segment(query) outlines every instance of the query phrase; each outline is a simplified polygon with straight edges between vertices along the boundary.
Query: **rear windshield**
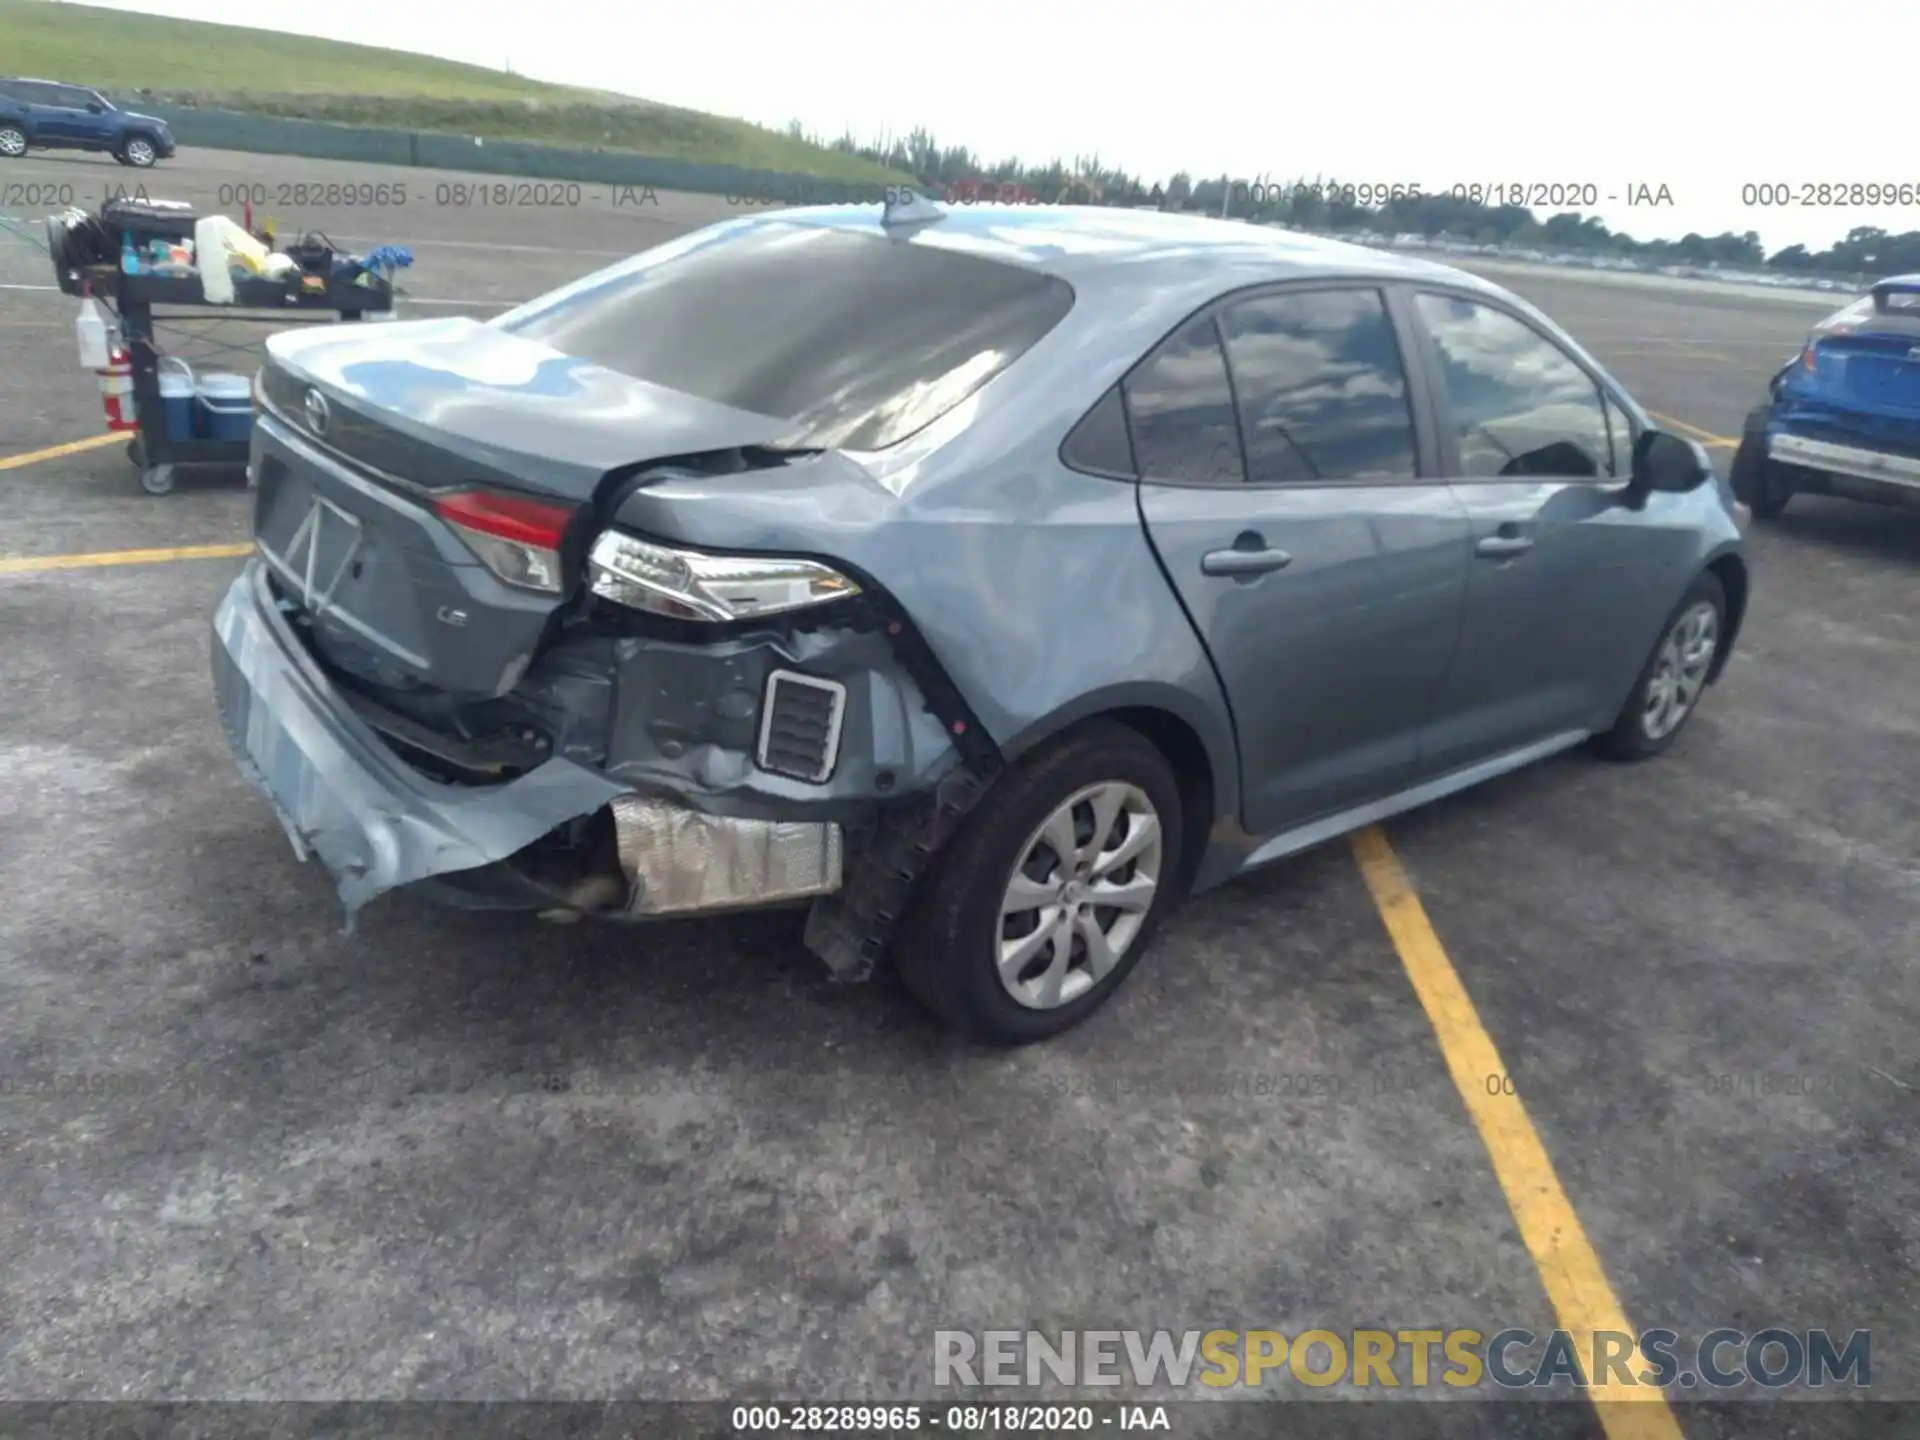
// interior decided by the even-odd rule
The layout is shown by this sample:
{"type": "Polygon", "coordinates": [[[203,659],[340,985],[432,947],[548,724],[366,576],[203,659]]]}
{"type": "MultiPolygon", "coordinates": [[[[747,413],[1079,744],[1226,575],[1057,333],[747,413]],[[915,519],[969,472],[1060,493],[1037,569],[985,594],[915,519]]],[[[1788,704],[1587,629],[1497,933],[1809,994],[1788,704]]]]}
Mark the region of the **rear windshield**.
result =
{"type": "Polygon", "coordinates": [[[497,319],[503,329],[643,380],[794,424],[794,448],[881,449],[907,438],[971,395],[1057,325],[1074,301],[1066,282],[1034,270],[880,234],[771,222],[736,230],[696,233],[589,277],[497,319]]]}

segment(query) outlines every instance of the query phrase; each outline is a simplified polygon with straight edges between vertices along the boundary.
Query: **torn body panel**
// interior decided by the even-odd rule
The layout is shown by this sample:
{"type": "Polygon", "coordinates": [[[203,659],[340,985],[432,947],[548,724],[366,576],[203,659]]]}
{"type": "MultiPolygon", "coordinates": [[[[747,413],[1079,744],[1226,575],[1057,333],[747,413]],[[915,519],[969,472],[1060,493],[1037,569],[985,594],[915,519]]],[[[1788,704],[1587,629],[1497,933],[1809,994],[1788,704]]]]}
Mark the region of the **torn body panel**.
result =
{"type": "Polygon", "coordinates": [[[271,802],[300,858],[316,855],[335,880],[351,926],[359,908],[385,891],[441,873],[474,868],[507,858],[565,822],[609,804],[624,787],[568,759],[554,759],[508,784],[483,789],[435,783],[399,761],[335,695],[277,608],[258,562],[253,560],[232,583],[215,614],[214,683],[224,726],[242,769],[271,802]]]}
{"type": "Polygon", "coordinates": [[[316,855],[333,878],[349,917],[382,892],[419,883],[458,904],[642,918],[715,912],[832,894],[841,884],[848,832],[867,833],[878,806],[910,801],[961,763],[945,728],[894,654],[890,636],[872,625],[757,632],[706,644],[614,634],[592,624],[556,639],[512,694],[492,700],[364,689],[364,680],[328,672],[300,634],[301,615],[255,559],[232,584],[215,617],[214,674],[222,718],[243,772],[270,800],[301,857],[316,855]],[[831,771],[817,784],[767,772],[758,763],[769,680],[779,672],[795,672],[843,686],[831,771]]]}
{"type": "Polygon", "coordinates": [[[945,727],[899,663],[885,634],[837,627],[700,644],[647,639],[618,642],[604,763],[605,772],[637,789],[664,789],[695,809],[754,818],[859,820],[875,802],[897,799],[928,788],[959,759],[945,727]],[[758,765],[763,713],[770,677],[783,670],[844,685],[832,772],[817,783],[772,773],[758,765]]]}

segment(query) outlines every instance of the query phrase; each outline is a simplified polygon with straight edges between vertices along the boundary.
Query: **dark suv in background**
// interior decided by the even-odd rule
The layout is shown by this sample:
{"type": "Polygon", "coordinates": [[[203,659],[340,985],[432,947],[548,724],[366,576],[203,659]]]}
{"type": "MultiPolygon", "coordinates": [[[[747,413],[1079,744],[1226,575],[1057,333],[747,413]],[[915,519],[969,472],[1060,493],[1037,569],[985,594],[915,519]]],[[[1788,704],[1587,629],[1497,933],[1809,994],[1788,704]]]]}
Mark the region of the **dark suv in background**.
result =
{"type": "Polygon", "coordinates": [[[19,158],[31,148],[103,151],[111,154],[122,163],[142,169],[174,154],[176,145],[166,123],[156,118],[120,110],[96,91],[82,86],[23,78],[0,78],[0,158],[19,158]]]}

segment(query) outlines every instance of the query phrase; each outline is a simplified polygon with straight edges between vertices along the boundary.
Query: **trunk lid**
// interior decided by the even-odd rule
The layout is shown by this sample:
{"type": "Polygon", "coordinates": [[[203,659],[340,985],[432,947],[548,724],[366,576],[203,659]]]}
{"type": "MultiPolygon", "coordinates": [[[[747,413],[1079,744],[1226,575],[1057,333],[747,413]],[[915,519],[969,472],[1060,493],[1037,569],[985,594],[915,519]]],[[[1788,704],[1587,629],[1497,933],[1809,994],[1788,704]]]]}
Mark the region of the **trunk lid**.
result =
{"type": "Polygon", "coordinates": [[[320,389],[330,408],[323,443],[344,457],[429,488],[493,482],[584,503],[607,471],[651,458],[778,442],[791,424],[651,384],[469,318],[387,324],[372,332],[341,326],[275,335],[267,344],[266,400],[298,428],[307,429],[304,402],[308,388],[320,389]]]}
{"type": "Polygon", "coordinates": [[[1813,370],[1808,380],[1814,396],[1850,410],[1902,414],[1920,418],[1920,324],[1897,331],[1876,328],[1824,336],[1813,342],[1813,370]]]}
{"type": "Polygon", "coordinates": [[[531,663],[560,606],[577,587],[595,526],[595,492],[609,472],[668,457],[769,444],[790,427],[779,421],[648,384],[469,320],[382,326],[373,333],[298,332],[271,337],[260,384],[267,405],[254,430],[255,534],[283,602],[328,668],[375,686],[382,699],[404,705],[407,696],[496,697],[513,689],[531,663]],[[504,499],[505,519],[490,533],[553,548],[543,565],[557,590],[510,584],[480,558],[473,535],[442,510],[452,498],[478,490],[504,499]]]}

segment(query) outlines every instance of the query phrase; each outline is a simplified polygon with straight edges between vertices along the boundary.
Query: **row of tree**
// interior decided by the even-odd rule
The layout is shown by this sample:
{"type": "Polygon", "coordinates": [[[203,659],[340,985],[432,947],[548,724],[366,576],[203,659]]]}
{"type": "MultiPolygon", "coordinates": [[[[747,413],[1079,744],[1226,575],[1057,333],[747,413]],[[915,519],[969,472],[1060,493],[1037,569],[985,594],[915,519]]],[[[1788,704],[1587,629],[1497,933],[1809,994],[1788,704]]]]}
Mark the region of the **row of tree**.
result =
{"type": "MultiPolygon", "coordinates": [[[[963,146],[942,147],[926,129],[864,142],[849,134],[830,141],[814,137],[797,121],[788,127],[792,136],[880,163],[941,189],[959,188],[968,197],[1155,206],[1270,221],[1304,229],[1407,234],[1521,248],[1601,255],[1655,265],[1681,265],[1856,278],[1920,272],[1920,229],[1896,234],[1878,227],[1860,226],[1826,249],[1811,251],[1798,243],[1767,255],[1758,232],[1687,235],[1677,240],[1638,240],[1575,208],[1541,218],[1522,204],[1494,204],[1467,194],[1380,195],[1386,187],[1340,186],[1318,179],[1257,183],[1198,180],[1183,171],[1163,183],[1149,182],[1088,156],[1034,166],[1015,159],[990,162],[963,146]]],[[[1640,198],[1658,205],[1660,191],[1640,198]]]]}

